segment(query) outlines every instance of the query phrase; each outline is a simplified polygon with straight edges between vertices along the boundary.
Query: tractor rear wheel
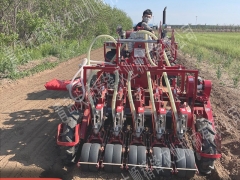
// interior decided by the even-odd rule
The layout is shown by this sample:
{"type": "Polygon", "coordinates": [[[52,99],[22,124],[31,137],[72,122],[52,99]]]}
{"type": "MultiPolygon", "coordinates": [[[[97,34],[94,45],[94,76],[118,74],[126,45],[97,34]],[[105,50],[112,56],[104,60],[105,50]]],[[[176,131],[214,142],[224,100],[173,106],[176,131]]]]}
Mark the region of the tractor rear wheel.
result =
{"type": "MultiPolygon", "coordinates": [[[[198,162],[199,170],[201,173],[206,174],[210,174],[211,172],[214,168],[214,163],[215,159],[205,158],[206,157],[201,157],[201,159],[196,162],[198,162]]],[[[216,147],[208,142],[207,140],[203,140],[203,146],[202,151],[207,154],[216,154],[216,147]]]]}
{"type": "MultiPolygon", "coordinates": [[[[62,148],[61,146],[61,158],[64,165],[69,166],[76,164],[73,162],[75,157],[75,154],[77,150],[77,146],[73,146],[71,147],[67,146],[63,146],[62,148]]],[[[68,124],[64,123],[63,124],[63,133],[61,135],[61,141],[66,142],[70,142],[74,141],[74,139],[75,129],[74,129],[76,125],[75,126],[71,128],[68,124]]],[[[74,117],[70,117],[71,119],[74,117]]]]}
{"type": "Polygon", "coordinates": [[[74,149],[78,148],[74,146],[72,147],[62,146],[60,149],[60,155],[62,162],[65,166],[71,166],[75,164],[74,160],[75,156],[75,154],[76,150],[74,149]]]}
{"type": "Polygon", "coordinates": [[[113,50],[107,52],[105,56],[106,56],[105,62],[106,61],[107,62],[111,62],[111,61],[116,54],[116,50],[115,49],[111,49],[113,50]]]}
{"type": "MultiPolygon", "coordinates": [[[[198,132],[200,132],[202,136],[203,140],[202,141],[202,152],[208,154],[216,154],[217,152],[217,147],[215,143],[215,137],[216,133],[213,128],[212,124],[208,119],[202,118],[196,120],[196,125],[198,132]]],[[[201,158],[199,159],[197,159],[197,164],[199,168],[199,171],[204,174],[210,174],[211,172],[214,168],[214,163],[215,159],[207,158],[198,156],[196,156],[201,158]]]]}
{"type": "Polygon", "coordinates": [[[95,85],[96,87],[95,81],[96,83],[97,78],[97,75],[93,75],[91,80],[90,81],[90,87],[93,87],[95,85]]]}

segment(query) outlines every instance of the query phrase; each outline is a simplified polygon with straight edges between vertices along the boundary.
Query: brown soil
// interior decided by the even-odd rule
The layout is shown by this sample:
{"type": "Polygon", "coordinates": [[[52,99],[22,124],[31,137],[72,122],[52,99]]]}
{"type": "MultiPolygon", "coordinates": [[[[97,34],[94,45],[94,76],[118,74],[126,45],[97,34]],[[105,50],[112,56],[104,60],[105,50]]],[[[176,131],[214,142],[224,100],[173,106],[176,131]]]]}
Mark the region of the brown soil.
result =
{"type": "MultiPolygon", "coordinates": [[[[1,134],[0,139],[1,147],[0,161],[1,177],[60,177],[67,180],[76,179],[123,179],[122,174],[108,174],[104,172],[92,173],[81,172],[81,170],[75,166],[73,167],[63,167],[59,158],[60,152],[58,145],[57,147],[55,138],[58,123],[60,123],[58,116],[54,111],[53,107],[57,102],[65,106],[67,102],[65,100],[68,96],[67,92],[46,91],[44,87],[44,83],[54,78],[61,79],[71,79],[78,69],[78,66],[85,55],[83,55],[63,63],[51,70],[47,70],[32,76],[14,82],[5,80],[1,82],[0,91],[1,95],[0,112],[0,121],[1,134]]],[[[219,82],[215,77],[215,72],[210,69],[208,65],[201,65],[200,75],[206,79],[212,79],[213,83],[213,87],[211,99],[213,106],[213,110],[216,116],[215,120],[218,122],[218,127],[221,131],[222,135],[222,158],[216,162],[215,169],[209,177],[197,175],[193,178],[197,180],[218,179],[240,179],[240,143],[239,139],[240,131],[234,123],[232,116],[228,115],[227,110],[234,106],[240,110],[240,93],[235,89],[230,86],[219,86],[219,82]]],[[[191,59],[186,59],[180,54],[179,59],[179,63],[187,65],[188,68],[195,68],[195,60],[191,59]]],[[[103,50],[99,49],[92,52],[92,59],[97,60],[103,60],[103,50]]],[[[124,177],[130,177],[130,174],[124,173],[124,177]]]]}
{"type": "Polygon", "coordinates": [[[181,64],[185,66],[189,69],[198,69],[200,73],[200,76],[204,79],[212,80],[212,86],[211,99],[212,109],[215,117],[215,121],[217,126],[217,131],[221,133],[222,141],[222,158],[216,161],[215,166],[215,170],[210,177],[206,177],[206,179],[230,179],[235,180],[240,179],[240,127],[240,123],[237,121],[240,121],[240,98],[239,87],[235,87],[232,85],[231,78],[228,77],[226,73],[222,72],[222,76],[219,81],[216,77],[216,70],[207,62],[197,63],[196,59],[187,57],[189,58],[184,57],[181,53],[179,53],[178,64],[181,64]],[[235,114],[231,113],[231,109],[235,108],[234,109],[235,114]]]}

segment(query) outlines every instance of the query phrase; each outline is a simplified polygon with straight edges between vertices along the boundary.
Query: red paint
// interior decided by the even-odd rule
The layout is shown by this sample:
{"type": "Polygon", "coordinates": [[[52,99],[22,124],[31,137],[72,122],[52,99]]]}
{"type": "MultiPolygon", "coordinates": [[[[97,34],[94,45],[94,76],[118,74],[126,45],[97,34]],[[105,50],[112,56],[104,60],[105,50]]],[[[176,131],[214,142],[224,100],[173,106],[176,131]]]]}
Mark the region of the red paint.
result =
{"type": "Polygon", "coordinates": [[[79,134],[80,124],[77,124],[75,127],[75,141],[73,142],[63,142],[62,143],[60,134],[64,132],[62,132],[63,128],[63,123],[62,123],[58,125],[57,141],[57,144],[61,146],[74,146],[78,144],[79,142],[79,134]]]}
{"type": "Polygon", "coordinates": [[[144,113],[144,107],[138,107],[138,113],[144,113]]]}
{"type": "Polygon", "coordinates": [[[96,109],[97,110],[101,110],[103,108],[103,104],[97,104],[96,109]]]}
{"type": "Polygon", "coordinates": [[[123,111],[123,106],[117,106],[116,112],[120,113],[121,112],[123,111]]]}
{"type": "Polygon", "coordinates": [[[82,120],[81,127],[80,138],[84,140],[86,139],[87,133],[87,129],[90,124],[91,116],[90,111],[91,110],[87,109],[84,111],[84,115],[82,120]]]}
{"type": "Polygon", "coordinates": [[[0,180],[61,180],[63,179],[57,178],[29,178],[25,177],[27,178],[0,178],[0,180]]]}

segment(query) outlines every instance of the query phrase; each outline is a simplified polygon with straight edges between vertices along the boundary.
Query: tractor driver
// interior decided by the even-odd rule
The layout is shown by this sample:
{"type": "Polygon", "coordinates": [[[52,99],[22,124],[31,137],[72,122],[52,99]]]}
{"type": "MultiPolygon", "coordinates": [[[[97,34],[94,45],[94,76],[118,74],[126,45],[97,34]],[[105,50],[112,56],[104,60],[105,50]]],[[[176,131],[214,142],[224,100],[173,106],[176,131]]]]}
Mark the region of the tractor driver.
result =
{"type": "Polygon", "coordinates": [[[153,29],[151,27],[150,28],[148,24],[150,20],[152,17],[152,11],[149,9],[148,9],[143,12],[142,21],[138,23],[134,29],[136,32],[138,29],[138,27],[142,27],[143,29],[151,32],[154,33],[153,29]]]}

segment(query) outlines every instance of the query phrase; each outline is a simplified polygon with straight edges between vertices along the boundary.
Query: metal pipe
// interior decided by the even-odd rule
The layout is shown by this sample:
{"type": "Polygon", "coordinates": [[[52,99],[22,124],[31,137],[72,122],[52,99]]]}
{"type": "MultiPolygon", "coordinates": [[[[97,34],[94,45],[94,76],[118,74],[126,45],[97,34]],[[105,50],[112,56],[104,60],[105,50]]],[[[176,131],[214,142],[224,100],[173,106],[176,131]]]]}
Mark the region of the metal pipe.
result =
{"type": "Polygon", "coordinates": [[[128,98],[131,110],[133,117],[134,123],[136,119],[136,112],[135,107],[133,101],[131,89],[131,77],[133,72],[131,71],[129,72],[128,73],[127,86],[128,94],[128,98]]]}
{"type": "MultiPolygon", "coordinates": [[[[135,39],[119,39],[121,40],[117,40],[121,43],[136,42],[151,43],[157,43],[160,41],[156,40],[149,40],[135,39]]],[[[112,41],[106,41],[106,43],[115,43],[112,41]]]]}
{"type": "Polygon", "coordinates": [[[83,63],[81,67],[74,76],[71,81],[69,85],[69,90],[68,88],[70,96],[75,102],[82,102],[83,98],[84,100],[85,92],[85,88],[83,82],[84,77],[83,72],[83,68],[87,63],[88,62],[86,58],[83,60],[83,63]],[[74,98],[72,94],[72,88],[74,85],[74,81],[79,73],[81,73],[80,76],[80,80],[82,85],[83,95],[81,99],[79,100],[76,99],[78,98],[74,98]]]}
{"type": "Polygon", "coordinates": [[[165,7],[163,13],[163,24],[166,24],[166,11],[167,7],[165,7]]]}

